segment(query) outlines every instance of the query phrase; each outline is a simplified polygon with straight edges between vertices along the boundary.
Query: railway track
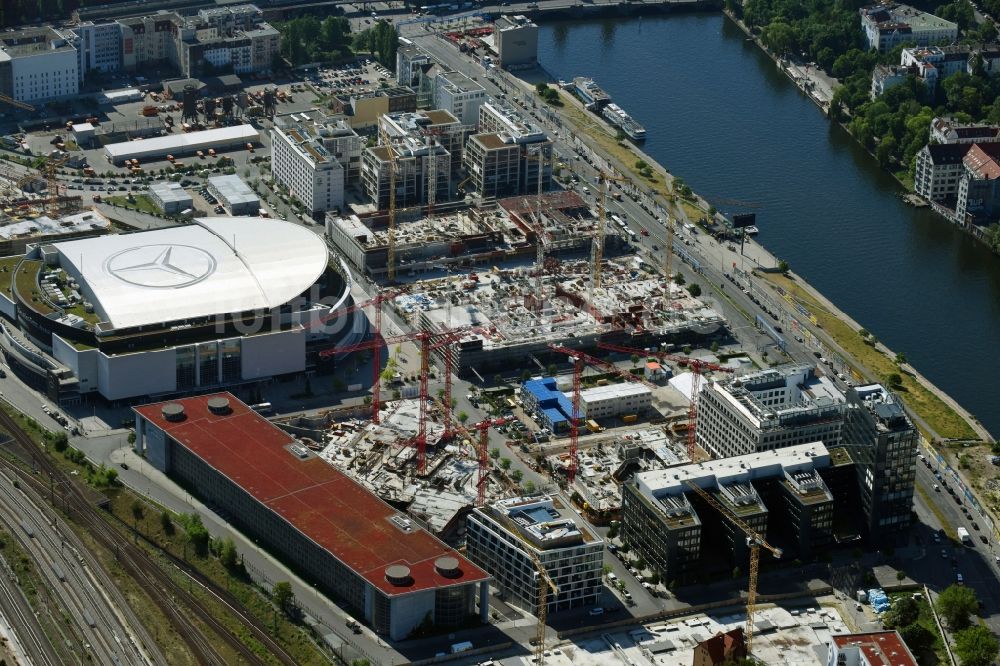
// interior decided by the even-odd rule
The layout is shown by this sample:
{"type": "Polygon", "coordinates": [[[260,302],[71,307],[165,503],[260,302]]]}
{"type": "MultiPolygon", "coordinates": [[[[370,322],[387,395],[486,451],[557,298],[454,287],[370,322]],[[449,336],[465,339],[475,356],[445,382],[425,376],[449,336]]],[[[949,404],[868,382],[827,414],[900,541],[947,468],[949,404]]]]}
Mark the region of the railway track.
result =
{"type": "MultiPolygon", "coordinates": [[[[0,409],[0,429],[6,430],[24,450],[34,452],[33,461],[61,489],[66,507],[77,522],[88,530],[89,534],[104,547],[116,554],[116,558],[129,575],[133,576],[162,611],[200,664],[214,664],[228,666],[209,637],[205,636],[188,615],[187,610],[215,633],[248,664],[263,664],[267,663],[226,627],[205,604],[180,584],[144,550],[109,525],[73,479],[64,474],[37,446],[10,415],[0,409]]],[[[270,636],[265,626],[236,600],[223,591],[217,590],[206,579],[194,578],[200,585],[235,613],[251,633],[280,664],[296,666],[294,658],[270,636]]],[[[0,465],[25,482],[34,485],[43,495],[48,488],[43,480],[0,457],[0,465]]]]}

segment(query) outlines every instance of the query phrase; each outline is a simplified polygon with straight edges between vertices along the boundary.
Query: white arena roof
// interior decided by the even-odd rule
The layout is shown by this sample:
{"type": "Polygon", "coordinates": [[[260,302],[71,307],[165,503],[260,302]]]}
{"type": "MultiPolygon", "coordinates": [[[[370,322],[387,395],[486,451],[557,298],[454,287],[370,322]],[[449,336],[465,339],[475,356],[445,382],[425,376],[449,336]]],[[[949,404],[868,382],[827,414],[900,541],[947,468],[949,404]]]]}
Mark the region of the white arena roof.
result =
{"type": "Polygon", "coordinates": [[[110,144],[104,147],[109,160],[115,163],[127,159],[149,157],[162,157],[172,153],[180,155],[194,152],[200,149],[239,145],[247,142],[260,143],[259,131],[250,125],[245,124],[234,126],[176,134],[110,144]]]}
{"type": "Polygon", "coordinates": [[[115,329],[182,321],[214,315],[275,308],[306,292],[323,275],[329,259],[324,240],[304,227],[279,220],[251,217],[195,219],[193,224],[129,234],[120,234],[56,243],[61,267],[79,282],[84,296],[93,303],[96,312],[115,329]]]}

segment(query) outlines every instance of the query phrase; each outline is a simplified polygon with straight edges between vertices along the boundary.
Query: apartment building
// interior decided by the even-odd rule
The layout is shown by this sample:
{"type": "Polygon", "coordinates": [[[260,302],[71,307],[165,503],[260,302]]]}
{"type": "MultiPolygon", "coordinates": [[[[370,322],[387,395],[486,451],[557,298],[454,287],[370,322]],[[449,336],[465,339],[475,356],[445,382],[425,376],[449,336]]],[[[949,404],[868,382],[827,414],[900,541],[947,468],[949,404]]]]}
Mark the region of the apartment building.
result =
{"type": "Polygon", "coordinates": [[[80,81],[78,53],[71,41],[51,28],[46,26],[9,31],[0,34],[0,92],[16,100],[28,103],[72,96],[78,94],[80,81]]]}
{"type": "Polygon", "coordinates": [[[955,208],[955,220],[964,225],[986,225],[1000,218],[1000,143],[977,143],[972,145],[963,157],[963,174],[959,182],[955,208]]]}
{"type": "Polygon", "coordinates": [[[360,181],[361,155],[364,142],[342,119],[332,119],[317,111],[276,116],[271,132],[272,146],[272,176],[276,182],[289,188],[289,192],[313,213],[337,209],[343,207],[345,186],[360,181]]]}
{"type": "Polygon", "coordinates": [[[828,378],[817,375],[815,367],[803,364],[775,367],[721,382],[713,382],[703,385],[699,400],[697,437],[699,445],[714,456],[722,458],[788,447],[818,440],[831,447],[840,444],[843,421],[844,396],[828,378]]]}
{"type": "Polygon", "coordinates": [[[844,436],[845,448],[855,462],[865,531],[870,540],[887,542],[893,539],[909,527],[913,502],[919,434],[913,424],[906,415],[897,397],[878,384],[849,388],[847,396],[844,436]]]}
{"type": "Polygon", "coordinates": [[[540,576],[532,555],[540,562],[557,587],[558,595],[549,594],[546,601],[548,613],[597,604],[602,589],[603,545],[601,538],[579,522],[575,513],[562,497],[538,496],[509,498],[475,510],[469,515],[467,523],[467,557],[492,576],[502,599],[537,616],[540,605],[540,576]]]}
{"type": "Polygon", "coordinates": [[[396,55],[396,81],[398,85],[416,89],[419,83],[421,68],[434,62],[430,56],[412,43],[404,43],[402,39],[396,55]]]}
{"type": "Polygon", "coordinates": [[[932,120],[929,132],[929,143],[948,144],[962,144],[987,143],[1000,141],[1000,127],[996,126],[963,124],[953,119],[941,117],[936,117],[932,120]]]}
{"type": "Polygon", "coordinates": [[[433,108],[449,111],[461,124],[468,126],[476,126],[479,120],[479,109],[487,99],[484,87],[476,81],[461,72],[450,71],[438,73],[434,78],[433,97],[433,108]]]}
{"type": "Polygon", "coordinates": [[[932,143],[925,146],[917,153],[915,165],[914,186],[916,193],[931,201],[953,201],[957,197],[959,184],[965,171],[963,159],[972,146],[964,143],[932,143]]]}
{"type": "Polygon", "coordinates": [[[890,51],[898,45],[907,42],[912,42],[920,46],[952,43],[958,39],[958,24],[902,4],[886,3],[860,8],[861,23],[865,36],[867,47],[881,52],[890,51]]]}

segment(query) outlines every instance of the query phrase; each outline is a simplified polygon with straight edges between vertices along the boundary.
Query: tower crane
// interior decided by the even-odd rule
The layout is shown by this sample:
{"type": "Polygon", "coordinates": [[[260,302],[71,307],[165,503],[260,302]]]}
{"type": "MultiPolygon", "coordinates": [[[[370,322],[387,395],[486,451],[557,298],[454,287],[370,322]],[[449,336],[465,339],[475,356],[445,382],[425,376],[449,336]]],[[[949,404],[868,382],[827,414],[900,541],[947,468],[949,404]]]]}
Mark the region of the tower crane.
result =
{"type": "Polygon", "coordinates": [[[14,99],[4,94],[0,94],[0,102],[24,110],[33,112],[37,109],[30,104],[14,99]]]}
{"type": "Polygon", "coordinates": [[[394,284],[396,271],[395,260],[396,205],[397,153],[383,124],[380,129],[382,143],[385,147],[388,159],[389,185],[388,219],[387,224],[387,280],[389,284],[394,284]]]}
{"type": "Polygon", "coordinates": [[[40,169],[47,181],[48,192],[49,196],[49,214],[53,219],[58,218],[60,209],[59,182],[56,173],[56,169],[70,160],[70,155],[66,154],[58,157],[50,157],[40,168],[40,169]]]}
{"type": "Polygon", "coordinates": [[[694,462],[697,442],[696,437],[697,407],[700,391],[700,384],[703,372],[708,371],[734,373],[734,369],[706,361],[668,353],[657,350],[645,350],[604,342],[598,342],[598,348],[625,353],[656,356],[660,361],[669,360],[690,368],[692,373],[691,395],[688,414],[687,451],[690,460],[694,462]]]}
{"type": "Polygon", "coordinates": [[[748,582],[747,609],[747,617],[744,631],[747,655],[751,654],[754,629],[754,617],[756,605],[760,548],[764,548],[771,552],[775,558],[780,558],[783,551],[767,542],[764,536],[755,531],[752,527],[734,513],[725,507],[707,492],[691,480],[687,480],[686,484],[697,494],[725,518],[738,528],[743,531],[746,536],[750,552],[750,561],[748,582]]]}
{"type": "MultiPolygon", "coordinates": [[[[454,426],[455,430],[467,438],[471,442],[475,442],[475,449],[478,465],[478,472],[476,484],[477,492],[476,506],[481,507],[485,505],[486,494],[489,471],[489,441],[488,434],[490,428],[504,425],[507,420],[503,418],[487,419],[471,426],[472,430],[478,431],[477,436],[472,435],[469,429],[459,423],[454,426]]],[[[437,402],[446,411],[450,411],[450,407],[445,407],[443,403],[437,402]]]]}
{"type": "Polygon", "coordinates": [[[329,317],[323,319],[322,323],[326,323],[333,319],[370,307],[374,308],[372,337],[367,341],[351,345],[342,346],[324,350],[319,353],[319,357],[324,359],[344,353],[365,350],[373,350],[372,414],[371,418],[372,424],[379,424],[380,399],[381,347],[386,343],[381,334],[382,302],[393,299],[401,292],[384,291],[378,293],[375,297],[360,304],[356,303],[343,310],[339,310],[329,317]]]}
{"type": "Polygon", "coordinates": [[[444,372],[444,402],[447,406],[444,410],[444,432],[441,438],[446,440],[451,438],[453,434],[452,411],[452,375],[454,364],[454,346],[467,336],[484,332],[486,329],[478,327],[462,327],[443,333],[430,345],[429,351],[441,350],[445,365],[444,372]]]}
{"type": "Polygon", "coordinates": [[[601,170],[598,177],[601,183],[600,195],[598,199],[598,226],[592,242],[591,255],[591,276],[588,302],[593,305],[594,289],[601,287],[601,265],[603,260],[604,244],[607,220],[607,200],[608,183],[612,181],[622,181],[626,179],[605,172],[601,170]]]}
{"type": "Polygon", "coordinates": [[[438,137],[444,134],[443,130],[437,127],[423,129],[422,132],[427,138],[428,156],[426,163],[427,172],[426,179],[426,193],[427,201],[426,216],[429,218],[433,216],[436,201],[437,185],[437,155],[436,148],[439,141],[438,137]]]}
{"type": "Polygon", "coordinates": [[[537,187],[534,216],[535,220],[536,246],[535,279],[534,290],[536,309],[540,312],[544,301],[542,297],[543,291],[542,279],[544,271],[544,262],[545,258],[544,241],[545,231],[542,213],[542,196],[544,183],[543,176],[545,166],[543,160],[551,159],[551,152],[547,156],[541,147],[533,152],[526,152],[525,157],[526,161],[536,160],[538,164],[537,187]]]}
{"type": "Polygon", "coordinates": [[[574,368],[573,376],[572,407],[572,416],[570,420],[570,460],[567,472],[567,480],[569,484],[573,483],[578,466],[578,450],[579,422],[581,418],[581,383],[583,367],[587,364],[596,365],[629,381],[639,381],[650,386],[654,385],[626,371],[622,370],[613,364],[589,355],[579,350],[571,349],[550,343],[549,348],[558,353],[565,354],[572,359],[574,368]]]}
{"type": "Polygon", "coordinates": [[[517,535],[524,545],[524,552],[532,562],[538,572],[538,609],[536,629],[536,636],[534,640],[535,656],[533,663],[540,665],[544,664],[545,652],[548,597],[551,594],[557,597],[559,593],[558,587],[552,579],[546,568],[536,553],[532,544],[523,537],[519,528],[506,514],[500,513],[498,516],[506,523],[510,533],[517,535]]]}

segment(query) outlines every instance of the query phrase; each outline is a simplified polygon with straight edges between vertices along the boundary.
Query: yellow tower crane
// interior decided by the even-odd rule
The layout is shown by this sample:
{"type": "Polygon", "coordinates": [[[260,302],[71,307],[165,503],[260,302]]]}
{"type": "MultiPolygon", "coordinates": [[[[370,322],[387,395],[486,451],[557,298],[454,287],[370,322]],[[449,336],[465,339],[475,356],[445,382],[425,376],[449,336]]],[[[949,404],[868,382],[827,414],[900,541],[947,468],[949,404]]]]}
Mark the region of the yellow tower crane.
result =
{"type": "Polygon", "coordinates": [[[54,219],[59,217],[62,202],[60,198],[59,189],[60,185],[57,177],[56,170],[68,161],[70,157],[68,153],[60,157],[50,157],[40,168],[47,181],[49,205],[49,215],[54,219]]]}
{"type": "Polygon", "coordinates": [[[524,552],[532,562],[538,572],[538,607],[536,631],[536,636],[534,640],[535,654],[534,663],[539,666],[543,666],[546,640],[546,631],[549,593],[558,597],[559,589],[536,553],[532,544],[523,537],[519,528],[504,514],[497,515],[506,523],[510,532],[520,538],[524,545],[524,552]]]}
{"type": "Polygon", "coordinates": [[[747,601],[747,618],[744,632],[747,655],[751,654],[754,629],[753,621],[756,608],[756,602],[760,548],[768,549],[776,558],[782,557],[782,550],[769,544],[764,537],[757,532],[748,524],[720,503],[706,491],[690,480],[686,484],[719,513],[746,534],[750,552],[750,560],[747,601]]]}
{"type": "Polygon", "coordinates": [[[601,268],[603,256],[607,219],[607,195],[609,182],[615,181],[620,182],[627,179],[613,175],[600,170],[599,177],[601,187],[598,199],[598,220],[597,229],[592,241],[591,254],[591,276],[588,297],[589,304],[593,304],[594,289],[601,287],[601,268]]]}
{"type": "Polygon", "coordinates": [[[386,150],[388,159],[389,185],[388,219],[387,228],[387,282],[392,285],[395,281],[395,275],[396,271],[395,260],[396,202],[396,180],[397,154],[393,146],[385,126],[383,124],[380,129],[381,141],[386,150]]]}
{"type": "Polygon", "coordinates": [[[0,102],[27,111],[34,111],[37,109],[30,104],[16,100],[6,95],[0,94],[0,102]]]}

